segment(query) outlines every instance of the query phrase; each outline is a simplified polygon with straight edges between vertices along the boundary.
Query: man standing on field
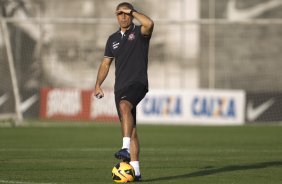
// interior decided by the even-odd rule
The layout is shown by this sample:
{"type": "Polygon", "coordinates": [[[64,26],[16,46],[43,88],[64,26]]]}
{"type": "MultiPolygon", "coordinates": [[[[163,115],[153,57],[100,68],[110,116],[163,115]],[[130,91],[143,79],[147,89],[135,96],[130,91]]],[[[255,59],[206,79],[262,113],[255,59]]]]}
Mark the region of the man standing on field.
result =
{"type": "Polygon", "coordinates": [[[108,38],[106,45],[104,57],[100,66],[97,77],[95,88],[95,96],[101,99],[104,95],[101,85],[107,76],[112,61],[115,60],[115,88],[114,86],[116,107],[121,123],[123,140],[122,149],[115,153],[116,158],[130,163],[133,167],[135,171],[135,181],[141,181],[141,175],[139,167],[139,143],[136,126],[136,107],[138,104],[145,96],[148,91],[148,77],[147,73],[148,67],[148,52],[150,39],[153,31],[154,23],[149,17],[135,10],[133,6],[130,3],[124,2],[118,5],[116,9],[116,14],[120,29],[108,38]],[[134,17],[141,25],[139,26],[134,24],[133,21],[134,17]]]}

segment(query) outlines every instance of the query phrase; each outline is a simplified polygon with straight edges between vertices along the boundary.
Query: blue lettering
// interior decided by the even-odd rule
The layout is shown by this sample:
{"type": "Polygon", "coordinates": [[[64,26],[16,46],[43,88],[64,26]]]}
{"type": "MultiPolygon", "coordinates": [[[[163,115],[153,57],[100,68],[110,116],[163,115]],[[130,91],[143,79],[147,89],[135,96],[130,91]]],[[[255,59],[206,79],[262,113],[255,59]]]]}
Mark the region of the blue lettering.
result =
{"type": "Polygon", "coordinates": [[[181,99],[180,98],[177,98],[176,101],[175,114],[182,114],[182,109],[181,106],[182,108],[181,99]]]}
{"type": "Polygon", "coordinates": [[[223,116],[224,116],[223,112],[224,104],[224,99],[220,98],[216,99],[217,103],[215,104],[213,108],[214,108],[214,114],[213,112],[214,116],[220,116],[218,117],[223,116]]]}
{"type": "Polygon", "coordinates": [[[201,112],[202,115],[206,115],[205,114],[209,116],[207,104],[207,100],[205,97],[202,101],[201,106],[202,107],[201,112]]]}
{"type": "Polygon", "coordinates": [[[228,107],[227,116],[232,117],[236,117],[236,111],[235,113],[236,109],[235,107],[235,103],[234,99],[231,99],[229,104],[228,107]]]}
{"type": "Polygon", "coordinates": [[[200,108],[197,106],[199,102],[199,98],[196,97],[196,99],[195,97],[192,103],[192,107],[191,110],[192,108],[192,113],[197,116],[201,114],[200,113],[198,109],[200,108]]]}
{"type": "Polygon", "coordinates": [[[145,98],[142,104],[142,108],[144,112],[144,114],[150,114],[150,112],[151,112],[153,108],[153,103],[152,105],[153,101],[152,100],[151,102],[149,98],[145,98]]]}
{"type": "Polygon", "coordinates": [[[192,102],[191,110],[192,110],[193,115],[197,116],[216,117],[236,117],[236,108],[235,101],[234,99],[230,99],[228,100],[225,98],[204,97],[203,97],[195,97],[192,102]]]}
{"type": "Polygon", "coordinates": [[[181,98],[177,97],[178,98],[170,97],[146,97],[143,102],[142,105],[143,113],[147,115],[178,115],[182,113],[182,103],[181,98]]]}

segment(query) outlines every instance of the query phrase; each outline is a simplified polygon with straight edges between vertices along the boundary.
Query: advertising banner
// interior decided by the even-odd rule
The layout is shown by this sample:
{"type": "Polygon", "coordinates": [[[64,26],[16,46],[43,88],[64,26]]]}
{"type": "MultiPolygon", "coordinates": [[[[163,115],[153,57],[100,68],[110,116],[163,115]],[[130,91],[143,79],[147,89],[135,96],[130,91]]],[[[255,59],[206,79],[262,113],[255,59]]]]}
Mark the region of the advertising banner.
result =
{"type": "Polygon", "coordinates": [[[63,120],[84,120],[107,121],[117,121],[118,119],[115,107],[113,91],[111,90],[105,90],[104,92],[106,98],[99,99],[99,102],[97,102],[97,99],[92,97],[93,91],[89,90],[69,89],[61,89],[41,88],[40,116],[42,119],[63,120]]]}
{"type": "Polygon", "coordinates": [[[246,98],[247,98],[246,107],[246,115],[245,115],[247,124],[248,123],[267,122],[281,122],[282,120],[282,115],[281,111],[282,107],[282,93],[274,93],[267,92],[263,93],[247,93],[246,98]]]}
{"type": "MultiPolygon", "coordinates": [[[[208,125],[232,125],[243,124],[245,117],[245,93],[241,91],[209,90],[151,90],[139,104],[137,110],[137,120],[139,123],[168,124],[185,124],[208,125]]],[[[112,90],[104,90],[105,97],[99,100],[92,97],[93,91],[89,90],[69,89],[59,89],[43,88],[41,91],[41,100],[40,116],[42,119],[63,120],[83,120],[106,121],[118,121],[118,118],[114,101],[114,94],[112,90]]]]}
{"type": "Polygon", "coordinates": [[[137,118],[141,122],[147,123],[176,124],[220,125],[229,125],[242,124],[244,123],[245,101],[245,95],[244,91],[216,90],[151,90],[141,102],[138,108],[137,118]]]}

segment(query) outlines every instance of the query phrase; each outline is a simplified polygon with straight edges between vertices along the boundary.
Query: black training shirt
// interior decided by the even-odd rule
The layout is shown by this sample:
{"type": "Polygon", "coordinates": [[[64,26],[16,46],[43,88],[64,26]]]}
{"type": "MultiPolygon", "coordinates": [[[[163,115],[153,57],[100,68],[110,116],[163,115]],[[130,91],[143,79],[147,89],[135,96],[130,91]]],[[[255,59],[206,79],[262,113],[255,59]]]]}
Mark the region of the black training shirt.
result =
{"type": "Polygon", "coordinates": [[[139,26],[132,24],[128,30],[127,30],[123,36],[120,31],[120,30],[114,33],[108,38],[105,50],[104,58],[105,57],[115,58],[115,68],[116,66],[115,75],[115,91],[120,90],[136,82],[140,82],[148,88],[148,77],[147,73],[148,63],[148,54],[150,37],[144,37],[141,33],[141,26],[139,26]]]}

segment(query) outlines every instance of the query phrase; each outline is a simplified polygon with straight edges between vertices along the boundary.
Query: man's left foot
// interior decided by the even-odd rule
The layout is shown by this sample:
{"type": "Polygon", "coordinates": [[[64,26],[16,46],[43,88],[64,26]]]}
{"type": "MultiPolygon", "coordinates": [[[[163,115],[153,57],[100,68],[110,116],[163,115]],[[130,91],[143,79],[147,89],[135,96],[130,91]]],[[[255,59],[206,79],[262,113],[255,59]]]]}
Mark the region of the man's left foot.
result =
{"type": "Polygon", "coordinates": [[[115,153],[115,158],[120,159],[125,162],[130,162],[130,154],[127,148],[124,148],[115,153]]]}

